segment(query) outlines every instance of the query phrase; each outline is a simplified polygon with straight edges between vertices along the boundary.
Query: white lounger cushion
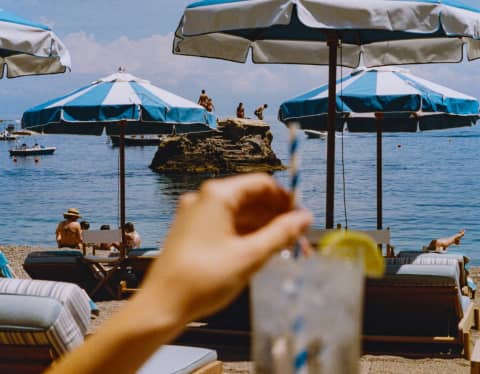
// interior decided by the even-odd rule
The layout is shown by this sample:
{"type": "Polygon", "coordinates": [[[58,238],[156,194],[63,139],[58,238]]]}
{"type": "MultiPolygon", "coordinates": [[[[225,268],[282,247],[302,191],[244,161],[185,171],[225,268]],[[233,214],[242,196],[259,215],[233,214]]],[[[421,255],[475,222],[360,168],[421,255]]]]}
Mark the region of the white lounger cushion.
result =
{"type": "Polygon", "coordinates": [[[48,281],[42,280],[7,278],[0,278],[0,294],[15,294],[27,296],[38,296],[54,298],[63,304],[80,329],[82,336],[86,335],[90,324],[91,307],[89,303],[90,299],[84,290],[77,285],[72,283],[48,281]]]}
{"type": "Polygon", "coordinates": [[[217,360],[217,355],[216,351],[209,349],[185,346],[165,345],[151,356],[137,373],[138,374],[188,374],[208,364],[217,360]]]}
{"type": "Polygon", "coordinates": [[[68,310],[60,301],[50,297],[15,294],[0,294],[0,344],[10,345],[45,346],[49,346],[53,348],[57,356],[61,355],[80,345],[83,341],[84,337],[68,310]]]}

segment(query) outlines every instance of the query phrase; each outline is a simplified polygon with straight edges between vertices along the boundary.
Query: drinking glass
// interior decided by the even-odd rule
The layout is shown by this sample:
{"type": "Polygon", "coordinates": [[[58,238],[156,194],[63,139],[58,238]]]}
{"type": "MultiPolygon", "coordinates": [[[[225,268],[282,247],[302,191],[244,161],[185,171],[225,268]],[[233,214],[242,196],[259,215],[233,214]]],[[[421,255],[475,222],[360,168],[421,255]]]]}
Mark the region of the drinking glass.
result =
{"type": "Polygon", "coordinates": [[[281,255],[275,256],[254,278],[251,285],[251,296],[253,333],[252,352],[256,373],[263,374],[314,374],[322,373],[349,374],[358,372],[363,291],[364,280],[362,259],[343,259],[328,257],[316,254],[307,258],[293,258],[289,251],[284,251],[281,255]]]}

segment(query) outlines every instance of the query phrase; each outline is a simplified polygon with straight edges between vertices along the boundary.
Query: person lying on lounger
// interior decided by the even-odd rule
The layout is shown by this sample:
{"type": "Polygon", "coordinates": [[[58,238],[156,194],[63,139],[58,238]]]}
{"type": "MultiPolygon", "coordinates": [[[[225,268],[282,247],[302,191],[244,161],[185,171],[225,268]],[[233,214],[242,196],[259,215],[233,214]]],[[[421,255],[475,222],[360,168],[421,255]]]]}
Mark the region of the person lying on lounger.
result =
{"type": "Polygon", "coordinates": [[[153,262],[139,292],[129,299],[125,306],[77,349],[66,355],[50,368],[50,373],[135,373],[156,350],[179,335],[188,323],[213,313],[226,305],[243,290],[252,275],[276,252],[289,247],[306,231],[312,220],[311,214],[304,210],[294,210],[291,195],[276,183],[272,177],[261,174],[250,174],[205,182],[198,192],[183,195],[174,221],[164,243],[162,254],[153,262]]]}
{"type": "Polygon", "coordinates": [[[446,249],[450,246],[454,244],[456,245],[460,244],[460,239],[464,236],[465,232],[466,231],[462,229],[457,233],[449,237],[441,238],[432,240],[428,246],[424,247],[424,251],[430,251],[441,252],[446,251],[446,249]]]}

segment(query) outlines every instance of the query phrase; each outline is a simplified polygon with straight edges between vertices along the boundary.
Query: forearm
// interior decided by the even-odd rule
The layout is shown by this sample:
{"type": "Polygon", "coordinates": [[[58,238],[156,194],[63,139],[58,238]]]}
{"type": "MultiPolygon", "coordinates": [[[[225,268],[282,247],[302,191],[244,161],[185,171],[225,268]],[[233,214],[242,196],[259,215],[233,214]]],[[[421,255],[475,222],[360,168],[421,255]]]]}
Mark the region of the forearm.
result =
{"type": "Polygon", "coordinates": [[[151,298],[144,297],[140,294],[130,300],[125,307],[113,317],[96,333],[87,339],[83,345],[52,366],[49,374],[74,372],[79,374],[86,373],[105,373],[110,372],[135,373],[142,364],[163,344],[171,340],[183,330],[185,323],[174,311],[169,309],[167,305],[151,298]]]}

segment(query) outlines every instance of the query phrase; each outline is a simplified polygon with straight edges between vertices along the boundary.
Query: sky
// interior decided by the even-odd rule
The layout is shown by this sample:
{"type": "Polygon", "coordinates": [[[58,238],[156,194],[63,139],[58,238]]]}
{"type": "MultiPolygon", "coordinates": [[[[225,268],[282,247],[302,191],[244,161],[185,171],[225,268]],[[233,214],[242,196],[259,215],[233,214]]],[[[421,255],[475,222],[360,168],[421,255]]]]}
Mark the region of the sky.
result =
{"type": "MultiPolygon", "coordinates": [[[[251,63],[241,64],[217,60],[173,55],[171,51],[174,31],[189,0],[0,0],[0,8],[15,13],[23,18],[49,25],[63,41],[71,53],[72,61],[72,71],[66,74],[48,76],[5,79],[0,80],[0,119],[18,119],[26,109],[81,87],[99,78],[113,73],[121,66],[126,68],[127,72],[150,81],[155,85],[196,102],[201,90],[205,89],[214,100],[217,116],[233,115],[239,101],[245,104],[247,116],[253,116],[254,108],[261,104],[268,103],[270,108],[265,112],[267,121],[275,121],[278,106],[285,100],[324,84],[327,79],[327,67],[312,66],[256,65],[251,63]]],[[[409,66],[413,73],[473,96],[480,98],[480,60],[468,63],[409,66]]],[[[478,6],[478,0],[463,0],[466,5],[478,6]]],[[[348,74],[349,69],[339,69],[339,74],[348,74]]]]}

